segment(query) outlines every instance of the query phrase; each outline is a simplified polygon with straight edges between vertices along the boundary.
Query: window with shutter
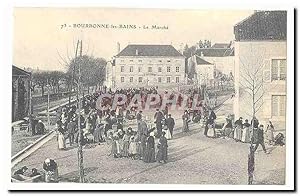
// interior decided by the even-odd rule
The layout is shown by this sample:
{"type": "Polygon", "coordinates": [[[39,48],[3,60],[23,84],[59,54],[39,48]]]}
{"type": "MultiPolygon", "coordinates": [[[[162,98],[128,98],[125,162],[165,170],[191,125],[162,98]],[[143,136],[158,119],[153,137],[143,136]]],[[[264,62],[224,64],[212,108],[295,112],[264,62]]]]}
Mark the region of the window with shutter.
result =
{"type": "Polygon", "coordinates": [[[282,60],[281,62],[280,60],[280,80],[285,80],[286,78],[286,60],[282,60]]]}
{"type": "Polygon", "coordinates": [[[272,95],[272,116],[285,116],[286,104],[286,96],[282,95],[272,95]]]}
{"type": "Polygon", "coordinates": [[[272,65],[271,69],[272,75],[272,81],[277,80],[286,80],[286,59],[272,59],[272,65]]]}
{"type": "Polygon", "coordinates": [[[167,77],[167,83],[170,83],[171,79],[170,77],[167,77]]]}

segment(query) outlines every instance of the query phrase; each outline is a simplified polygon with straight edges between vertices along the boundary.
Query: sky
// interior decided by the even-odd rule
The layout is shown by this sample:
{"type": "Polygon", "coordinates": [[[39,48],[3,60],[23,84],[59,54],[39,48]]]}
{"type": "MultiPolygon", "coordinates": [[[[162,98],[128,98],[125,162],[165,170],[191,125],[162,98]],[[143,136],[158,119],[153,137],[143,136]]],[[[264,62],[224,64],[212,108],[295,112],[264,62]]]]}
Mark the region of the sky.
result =
{"type": "Polygon", "coordinates": [[[78,39],[83,40],[83,54],[91,55],[109,60],[117,53],[117,43],[120,42],[121,50],[129,44],[171,44],[178,50],[185,44],[192,45],[202,39],[207,39],[214,43],[228,43],[234,39],[233,26],[237,23],[251,15],[255,11],[251,10],[181,10],[157,9],[149,9],[85,8],[14,8],[13,64],[21,68],[27,67],[35,69],[46,70],[66,70],[65,64],[75,56],[75,46],[78,39]],[[96,24],[105,26],[110,28],[76,28],[72,26],[75,24],[96,24]],[[119,25],[126,25],[137,26],[133,29],[119,28],[119,25]],[[152,25],[162,26],[168,27],[168,29],[151,29],[152,25]],[[111,28],[112,25],[118,28],[111,28]],[[147,26],[150,29],[143,29],[147,26]]]}

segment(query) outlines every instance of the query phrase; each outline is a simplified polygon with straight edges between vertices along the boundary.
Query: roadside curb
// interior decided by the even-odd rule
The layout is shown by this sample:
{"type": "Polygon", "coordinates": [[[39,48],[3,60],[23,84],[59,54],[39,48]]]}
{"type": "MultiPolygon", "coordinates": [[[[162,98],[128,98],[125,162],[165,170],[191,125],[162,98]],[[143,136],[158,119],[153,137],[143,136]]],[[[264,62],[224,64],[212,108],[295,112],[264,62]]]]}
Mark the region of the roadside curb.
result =
{"type": "MultiPolygon", "coordinates": [[[[33,143],[29,145],[20,151],[12,157],[11,158],[11,165],[12,163],[11,167],[12,167],[21,161],[32,153],[32,151],[30,154],[26,155],[23,157],[21,156],[23,155],[29,151],[31,149],[38,144],[48,137],[50,138],[46,141],[46,139],[45,141],[42,145],[50,140],[54,135],[53,132],[54,134],[54,130],[53,130],[48,133],[44,135],[38,139],[33,143]],[[53,136],[49,137],[52,133],[53,135],[53,136]],[[17,159],[20,158],[20,160],[17,159]]],[[[33,150],[33,153],[35,150],[37,149],[33,150]]]]}

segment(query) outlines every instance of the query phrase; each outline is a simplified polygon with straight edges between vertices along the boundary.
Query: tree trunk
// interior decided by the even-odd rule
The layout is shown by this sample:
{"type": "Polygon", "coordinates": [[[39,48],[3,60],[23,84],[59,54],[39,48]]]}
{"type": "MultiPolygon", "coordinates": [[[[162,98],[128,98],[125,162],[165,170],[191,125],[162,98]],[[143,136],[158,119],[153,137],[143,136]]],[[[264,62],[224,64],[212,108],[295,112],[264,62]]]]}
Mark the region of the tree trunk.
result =
{"type": "Polygon", "coordinates": [[[44,86],[41,86],[42,94],[43,97],[44,95],[44,86]]]}

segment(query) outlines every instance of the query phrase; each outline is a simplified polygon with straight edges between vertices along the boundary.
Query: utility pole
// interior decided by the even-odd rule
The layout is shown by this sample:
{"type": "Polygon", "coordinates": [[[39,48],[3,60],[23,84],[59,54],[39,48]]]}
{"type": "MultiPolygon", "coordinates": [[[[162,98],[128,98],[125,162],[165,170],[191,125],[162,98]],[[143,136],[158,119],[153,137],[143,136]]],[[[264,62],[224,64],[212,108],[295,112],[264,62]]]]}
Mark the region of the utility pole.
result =
{"type": "Polygon", "coordinates": [[[69,95],[69,106],[71,103],[71,99],[73,91],[73,86],[76,69],[76,59],[78,54],[76,53],[78,53],[79,41],[79,39],[76,46],[75,56],[74,61],[75,61],[74,64],[71,77],[71,83],[69,95]]]}
{"type": "Polygon", "coordinates": [[[33,92],[32,85],[32,73],[30,73],[29,86],[28,90],[29,88],[29,109],[28,107],[29,111],[29,115],[27,116],[31,116],[33,112],[31,111],[33,110],[32,105],[32,90],[33,92]]]}
{"type": "MultiPolygon", "coordinates": [[[[82,135],[81,124],[80,120],[81,114],[80,116],[81,110],[81,61],[79,61],[78,66],[78,72],[79,76],[78,77],[78,88],[77,92],[78,100],[78,129],[79,133],[78,146],[78,157],[79,175],[79,181],[80,183],[84,183],[84,173],[83,160],[82,141],[83,138],[81,137],[82,135]]],[[[78,46],[80,45],[79,57],[81,58],[82,56],[82,39],[80,42],[79,39],[77,43],[76,54],[77,54],[78,46]]],[[[77,56],[74,58],[76,59],[77,56]]]]}
{"type": "Polygon", "coordinates": [[[50,130],[50,110],[49,112],[50,108],[50,99],[49,84],[49,79],[47,79],[47,86],[46,84],[47,88],[47,122],[48,130],[50,130]]]}

